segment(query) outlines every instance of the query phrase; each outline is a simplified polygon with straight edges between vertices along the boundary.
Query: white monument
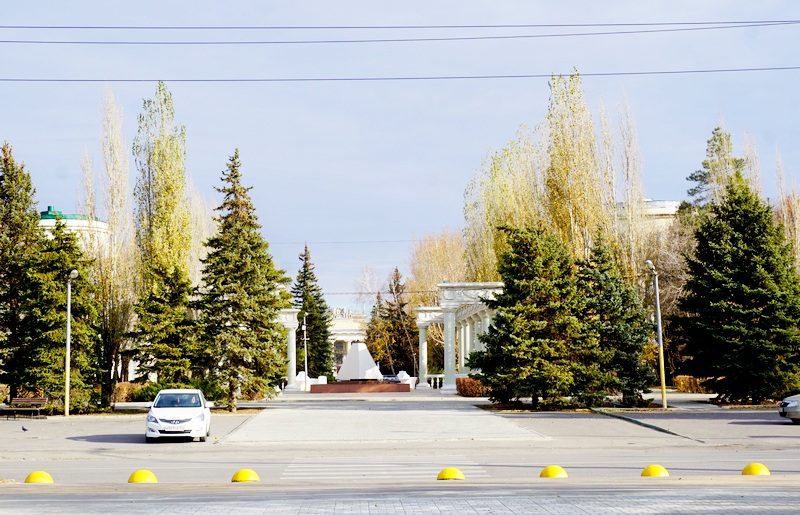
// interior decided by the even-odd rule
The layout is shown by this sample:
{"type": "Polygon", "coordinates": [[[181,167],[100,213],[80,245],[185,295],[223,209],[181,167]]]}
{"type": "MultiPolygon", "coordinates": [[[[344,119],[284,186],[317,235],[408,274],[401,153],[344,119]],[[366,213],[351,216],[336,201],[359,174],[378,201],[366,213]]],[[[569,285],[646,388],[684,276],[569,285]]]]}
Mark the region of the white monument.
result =
{"type": "Polygon", "coordinates": [[[358,342],[352,344],[348,353],[345,357],[341,367],[336,376],[337,381],[341,381],[363,379],[369,379],[382,380],[383,376],[371,356],[365,343],[358,342]]]}

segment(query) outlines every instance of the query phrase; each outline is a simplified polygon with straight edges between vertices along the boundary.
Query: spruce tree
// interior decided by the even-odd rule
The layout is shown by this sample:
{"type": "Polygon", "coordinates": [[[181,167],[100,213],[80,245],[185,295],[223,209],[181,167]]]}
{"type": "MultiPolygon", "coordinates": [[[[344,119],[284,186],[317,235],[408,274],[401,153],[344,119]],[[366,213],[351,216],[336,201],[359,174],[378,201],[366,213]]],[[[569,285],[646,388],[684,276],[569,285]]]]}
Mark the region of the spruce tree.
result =
{"type": "Polygon", "coordinates": [[[192,288],[185,271],[177,266],[167,270],[156,266],[148,275],[153,279],[151,284],[152,290],[134,308],[138,317],[135,333],[137,342],[135,347],[139,363],[138,370],[144,375],[154,374],[161,385],[174,387],[187,386],[192,376],[191,372],[197,356],[193,339],[193,322],[189,316],[188,306],[192,288]]]}
{"type": "Polygon", "coordinates": [[[67,277],[72,270],[78,270],[78,276],[71,281],[71,306],[70,409],[74,411],[86,411],[97,405],[99,397],[94,391],[94,385],[99,383],[101,372],[98,359],[99,341],[96,330],[99,308],[90,278],[91,261],[85,258],[75,234],[68,232],[64,221],[58,218],[34,264],[31,274],[36,295],[28,299],[26,334],[29,344],[17,357],[25,363],[25,367],[17,372],[20,385],[31,391],[40,390],[50,397],[56,399],[63,399],[65,386],[65,358],[67,277]]]}
{"type": "Polygon", "coordinates": [[[411,375],[416,375],[418,344],[418,330],[414,318],[410,314],[405,292],[405,287],[399,270],[396,266],[388,280],[389,296],[385,299],[379,292],[367,327],[366,342],[374,359],[384,365],[384,372],[390,371],[392,375],[401,371],[405,371],[411,375]]]}
{"type": "Polygon", "coordinates": [[[283,288],[289,281],[281,270],[277,269],[268,250],[268,244],[261,234],[254,207],[248,193],[250,188],[243,187],[238,148],[222,173],[223,187],[216,189],[225,196],[217,210],[219,214],[217,234],[206,242],[209,251],[204,263],[203,279],[206,286],[198,305],[201,309],[202,343],[213,357],[209,365],[217,379],[226,390],[229,411],[236,411],[236,396],[238,392],[271,396],[274,392],[272,386],[278,383],[285,370],[286,360],[285,330],[277,320],[279,310],[288,307],[290,296],[283,288]]]}
{"type": "Polygon", "coordinates": [[[708,217],[704,219],[695,233],[696,247],[694,254],[687,259],[689,278],[679,304],[684,314],[675,320],[680,338],[685,342],[687,354],[691,356],[689,371],[699,377],[712,378],[704,383],[719,395],[720,400],[759,402],[780,397],[798,387],[800,336],[797,325],[800,318],[800,286],[789,247],[780,228],[775,224],[772,211],[747,185],[741,174],[737,172],[731,179],[720,203],[711,205],[708,217]]]}
{"type": "Polygon", "coordinates": [[[504,284],[503,292],[485,303],[496,312],[488,333],[479,336],[486,350],[473,352],[468,363],[471,368],[480,370],[481,378],[491,389],[491,400],[501,403],[530,396],[534,408],[538,408],[540,396],[548,406],[559,403],[561,397],[571,393],[577,377],[585,373],[585,349],[597,345],[582,333],[584,327],[576,315],[580,304],[574,273],[574,265],[569,252],[561,241],[541,228],[504,228],[510,246],[498,261],[498,271],[504,284]]]}
{"type": "Polygon", "coordinates": [[[0,151],[0,382],[9,385],[11,398],[17,396],[21,378],[27,364],[21,357],[32,342],[23,327],[28,323],[29,300],[36,297],[34,282],[31,272],[44,241],[43,233],[39,226],[39,217],[34,199],[35,191],[29,174],[22,164],[16,164],[11,147],[6,141],[0,151]]]}
{"type": "Polygon", "coordinates": [[[603,238],[599,236],[595,242],[588,260],[578,262],[577,277],[578,290],[584,301],[580,314],[581,319],[586,325],[586,333],[595,336],[599,345],[593,361],[600,366],[593,373],[582,376],[576,389],[589,405],[601,402],[608,393],[622,393],[623,404],[636,406],[643,403],[642,394],[655,379],[653,371],[644,361],[644,355],[652,329],[640,300],[631,285],[624,280],[613,261],[610,250],[603,238]]]}
{"type": "Polygon", "coordinates": [[[395,370],[394,365],[393,354],[391,351],[391,332],[387,314],[386,305],[381,292],[378,292],[366,327],[365,343],[372,357],[378,366],[383,366],[383,371],[389,370],[391,371],[395,370]]]}
{"type": "MultiPolygon", "coordinates": [[[[333,352],[329,329],[332,318],[330,310],[324,298],[316,276],[307,244],[304,251],[299,257],[302,263],[295,283],[292,288],[293,301],[294,307],[301,310],[298,314],[299,326],[296,333],[296,341],[303,342],[303,337],[307,336],[308,354],[308,369],[309,377],[326,376],[331,382],[333,378],[333,352]],[[302,329],[302,325],[305,320],[306,327],[305,335],[302,329]]],[[[301,344],[297,364],[304,365],[303,347],[301,344]]],[[[289,374],[296,374],[298,371],[288,371],[289,374]]]]}

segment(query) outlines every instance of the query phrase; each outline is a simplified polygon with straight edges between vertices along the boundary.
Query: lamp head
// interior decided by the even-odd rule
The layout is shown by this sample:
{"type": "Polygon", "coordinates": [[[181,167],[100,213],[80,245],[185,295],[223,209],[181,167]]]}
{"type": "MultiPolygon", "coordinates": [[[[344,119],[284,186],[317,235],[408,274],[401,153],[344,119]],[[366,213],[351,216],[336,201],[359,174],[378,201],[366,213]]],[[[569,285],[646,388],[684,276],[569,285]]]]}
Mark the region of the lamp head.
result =
{"type": "Polygon", "coordinates": [[[79,274],[77,270],[73,269],[74,270],[71,270],[68,276],[69,280],[73,280],[77,278],[79,274]]]}

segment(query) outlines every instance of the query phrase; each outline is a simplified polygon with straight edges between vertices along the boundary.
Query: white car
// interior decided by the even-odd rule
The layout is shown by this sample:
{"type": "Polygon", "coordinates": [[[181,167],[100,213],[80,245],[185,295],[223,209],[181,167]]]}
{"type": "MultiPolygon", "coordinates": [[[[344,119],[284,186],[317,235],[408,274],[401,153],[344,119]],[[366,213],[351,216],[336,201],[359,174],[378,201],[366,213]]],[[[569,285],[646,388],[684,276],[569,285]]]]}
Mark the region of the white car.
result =
{"type": "Polygon", "coordinates": [[[787,418],[795,424],[800,424],[800,395],[796,395],[785,398],[779,405],[778,412],[781,417],[787,418]]]}
{"type": "Polygon", "coordinates": [[[151,443],[160,438],[182,437],[187,438],[198,438],[203,443],[210,434],[210,409],[211,403],[206,401],[201,391],[196,389],[165,389],[158,393],[147,416],[145,438],[147,443],[151,443]]]}

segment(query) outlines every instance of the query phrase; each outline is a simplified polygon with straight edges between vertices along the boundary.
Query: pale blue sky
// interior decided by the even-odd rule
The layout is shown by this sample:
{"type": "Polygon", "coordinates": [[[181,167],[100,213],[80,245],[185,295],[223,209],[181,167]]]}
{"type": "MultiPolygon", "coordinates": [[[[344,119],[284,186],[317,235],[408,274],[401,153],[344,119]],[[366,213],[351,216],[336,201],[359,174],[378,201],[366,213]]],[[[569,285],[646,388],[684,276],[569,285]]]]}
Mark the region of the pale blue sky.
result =
{"type": "MultiPolygon", "coordinates": [[[[67,213],[75,210],[81,159],[86,150],[100,163],[99,136],[103,82],[26,82],[7,79],[163,79],[173,94],[177,121],[186,126],[188,175],[216,204],[215,187],[228,158],[238,146],[257,212],[278,265],[295,278],[304,241],[308,241],[320,280],[331,306],[351,306],[351,296],[333,294],[352,291],[364,265],[384,278],[395,264],[406,274],[411,239],[461,226],[463,190],[487,153],[502,148],[522,124],[533,125],[541,121],[548,104],[548,78],[445,80],[275,82],[179,82],[185,79],[348,78],[563,74],[576,67],[582,74],[800,66],[800,26],[792,25],[599,36],[415,42],[229,45],[104,45],[0,43],[0,140],[11,142],[17,159],[24,161],[33,178],[41,211],[49,204],[67,213]]],[[[133,4],[87,1],[2,2],[2,26],[377,26],[641,23],[771,20],[800,20],[798,2],[706,1],[440,1],[266,1],[232,2],[143,0],[133,4]]],[[[751,132],[759,149],[766,193],[775,196],[775,149],[780,148],[785,168],[795,180],[800,169],[800,70],[583,78],[587,99],[596,115],[601,99],[612,114],[627,95],[638,127],[647,195],[656,199],[684,199],[687,175],[700,166],[710,132],[723,118],[739,152],[745,131],[751,132]]],[[[640,30],[647,27],[538,28],[395,30],[239,30],[235,31],[0,29],[0,40],[95,41],[268,41],[382,39],[640,30]]],[[[132,144],[143,99],[154,96],[155,82],[114,82],[110,85],[123,108],[126,143],[132,144]]]]}

